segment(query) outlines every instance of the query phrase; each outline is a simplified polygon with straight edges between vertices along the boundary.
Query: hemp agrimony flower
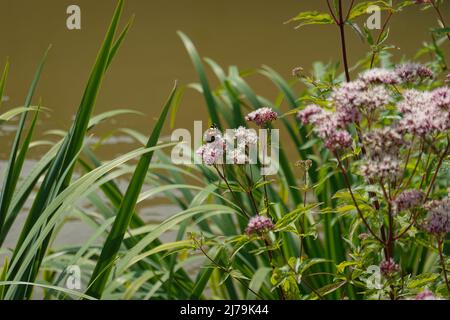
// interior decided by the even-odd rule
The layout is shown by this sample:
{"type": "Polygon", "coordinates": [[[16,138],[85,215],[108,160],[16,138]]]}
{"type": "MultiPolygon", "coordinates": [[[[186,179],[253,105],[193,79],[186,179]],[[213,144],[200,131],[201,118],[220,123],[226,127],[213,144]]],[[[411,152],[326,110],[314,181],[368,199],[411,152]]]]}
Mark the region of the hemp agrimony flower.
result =
{"type": "Polygon", "coordinates": [[[388,260],[383,260],[380,264],[380,271],[382,275],[386,276],[390,276],[399,271],[400,268],[398,264],[396,264],[394,260],[391,258],[388,260]]]}
{"type": "Polygon", "coordinates": [[[262,235],[274,229],[274,225],[271,219],[267,217],[263,216],[256,216],[251,218],[249,222],[245,231],[247,235],[251,235],[255,234],[258,235],[262,235]]]}
{"type": "Polygon", "coordinates": [[[399,213],[399,212],[419,207],[422,203],[424,198],[424,193],[418,190],[406,190],[399,194],[393,203],[394,214],[395,213],[399,213]]]}
{"type": "Polygon", "coordinates": [[[425,221],[424,226],[425,230],[430,233],[440,236],[444,236],[450,232],[450,198],[448,197],[441,200],[434,200],[427,203],[424,207],[428,212],[428,215],[425,221]]]}
{"type": "Polygon", "coordinates": [[[414,300],[441,300],[435,296],[429,289],[426,289],[424,290],[415,296],[414,300]]]}
{"type": "Polygon", "coordinates": [[[421,64],[415,63],[407,63],[399,65],[395,68],[395,72],[401,80],[402,82],[406,83],[410,83],[422,80],[427,78],[431,79],[434,78],[434,74],[432,70],[425,66],[421,64]]]}
{"type": "Polygon", "coordinates": [[[255,110],[246,116],[246,121],[253,122],[257,125],[261,127],[265,126],[269,124],[273,121],[277,120],[278,116],[277,113],[270,108],[266,107],[255,110]]]}

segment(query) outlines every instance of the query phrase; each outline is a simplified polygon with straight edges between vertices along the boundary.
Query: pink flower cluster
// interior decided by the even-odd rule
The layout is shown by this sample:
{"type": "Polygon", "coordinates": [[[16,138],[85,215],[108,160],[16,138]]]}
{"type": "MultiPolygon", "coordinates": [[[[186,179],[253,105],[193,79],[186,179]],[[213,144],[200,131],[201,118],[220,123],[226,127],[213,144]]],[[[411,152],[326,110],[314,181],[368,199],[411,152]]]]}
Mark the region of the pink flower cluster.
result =
{"type": "Polygon", "coordinates": [[[450,129],[450,89],[443,87],[434,90],[430,92],[414,90],[414,89],[406,91],[403,95],[403,100],[398,103],[398,109],[402,114],[402,118],[398,124],[399,129],[404,133],[409,133],[421,136],[424,136],[450,129]]]}
{"type": "Polygon", "coordinates": [[[305,125],[312,125],[314,133],[318,135],[325,143],[326,147],[333,151],[351,147],[353,140],[347,129],[348,125],[360,123],[364,115],[373,122],[377,111],[388,111],[391,121],[391,125],[382,131],[367,134],[364,144],[368,152],[362,172],[369,178],[395,179],[401,173],[399,155],[399,150],[406,145],[405,140],[405,133],[423,137],[427,135],[443,132],[450,129],[450,89],[445,87],[439,88],[432,91],[421,91],[410,89],[402,93],[400,102],[396,103],[395,107],[400,114],[391,117],[392,108],[385,108],[397,99],[398,95],[393,93],[392,86],[414,82],[428,78],[434,78],[432,70],[423,65],[415,63],[408,63],[397,66],[394,70],[375,68],[360,74],[357,80],[344,83],[340,86],[333,89],[329,99],[330,109],[314,105],[308,106],[297,114],[297,118],[305,125]]]}
{"type": "Polygon", "coordinates": [[[382,275],[387,276],[393,275],[394,273],[398,272],[400,268],[398,264],[396,264],[394,260],[391,258],[388,260],[383,260],[380,264],[380,271],[382,275]]]}
{"type": "Polygon", "coordinates": [[[369,180],[376,179],[381,179],[385,181],[393,181],[397,177],[398,177],[401,172],[401,164],[398,158],[390,156],[391,155],[387,155],[382,158],[378,160],[369,159],[364,162],[366,163],[361,166],[361,171],[364,176],[369,180]]]}
{"type": "Polygon", "coordinates": [[[332,103],[336,108],[336,112],[340,121],[345,125],[361,120],[361,112],[368,113],[385,106],[392,100],[389,91],[384,86],[378,85],[370,85],[369,80],[362,80],[360,79],[355,81],[344,83],[339,88],[335,88],[332,93],[330,99],[332,103]]]}
{"type": "Polygon", "coordinates": [[[367,84],[376,84],[395,85],[400,83],[401,79],[398,74],[394,71],[382,68],[373,68],[361,74],[359,77],[360,80],[367,84]]]}
{"type": "Polygon", "coordinates": [[[413,300],[439,300],[430,290],[426,289],[425,290],[416,295],[415,299],[413,300]]]}
{"type": "Polygon", "coordinates": [[[425,66],[421,64],[415,63],[407,63],[399,65],[395,68],[395,72],[401,80],[402,82],[407,83],[411,83],[422,80],[426,79],[430,79],[434,78],[434,74],[432,70],[425,66]]]}
{"type": "Polygon", "coordinates": [[[246,121],[255,122],[256,124],[257,125],[261,127],[266,125],[275,120],[277,120],[278,116],[277,113],[270,108],[266,107],[255,110],[246,116],[246,121]]]}
{"type": "Polygon", "coordinates": [[[257,144],[258,140],[258,136],[254,130],[243,127],[239,127],[238,129],[234,129],[230,135],[229,131],[224,137],[221,131],[215,128],[208,129],[204,135],[204,140],[206,143],[199,148],[196,153],[201,157],[203,162],[207,165],[223,164],[225,155],[228,164],[238,164],[245,164],[249,163],[249,148],[257,144]],[[235,140],[237,140],[237,144],[235,147],[235,140]]]}
{"type": "MultiPolygon", "coordinates": [[[[227,163],[241,165],[250,163],[251,158],[255,157],[256,158],[256,154],[250,154],[250,148],[256,145],[258,141],[258,137],[255,130],[246,128],[241,126],[237,129],[234,129],[230,135],[227,131],[225,138],[229,146],[233,145],[233,149],[232,147],[227,154],[227,163]],[[237,142],[235,145],[235,140],[237,142]]],[[[256,161],[256,159],[252,160],[256,161]]]]}
{"type": "Polygon", "coordinates": [[[386,127],[381,129],[375,129],[368,133],[363,138],[363,142],[367,152],[361,170],[364,176],[368,179],[381,179],[385,181],[392,181],[401,174],[401,163],[399,159],[399,149],[406,144],[401,134],[395,129],[391,127],[386,127]]]}
{"type": "Polygon", "coordinates": [[[428,212],[428,215],[425,221],[424,226],[425,230],[431,234],[440,235],[447,235],[450,231],[450,198],[448,197],[441,200],[436,200],[428,202],[424,207],[428,212]]]}
{"type": "Polygon", "coordinates": [[[224,139],[220,137],[215,139],[214,141],[201,146],[196,153],[201,156],[203,161],[206,165],[210,165],[223,164],[223,158],[225,150],[226,143],[224,139]]]}
{"type": "Polygon", "coordinates": [[[424,193],[418,190],[406,190],[399,194],[393,203],[393,205],[394,213],[398,214],[400,212],[419,207],[422,203],[424,199],[424,193]]]}
{"type": "Polygon", "coordinates": [[[264,234],[274,229],[274,225],[271,219],[267,217],[257,215],[259,216],[252,217],[249,222],[245,231],[248,236],[249,234],[249,236],[253,234],[260,235],[264,234]]]}
{"type": "Polygon", "coordinates": [[[314,126],[314,131],[319,137],[325,141],[326,147],[333,151],[351,147],[353,140],[351,136],[344,128],[345,128],[339,120],[338,113],[333,113],[325,110],[316,105],[311,105],[299,112],[297,116],[304,125],[311,124],[314,126]]]}

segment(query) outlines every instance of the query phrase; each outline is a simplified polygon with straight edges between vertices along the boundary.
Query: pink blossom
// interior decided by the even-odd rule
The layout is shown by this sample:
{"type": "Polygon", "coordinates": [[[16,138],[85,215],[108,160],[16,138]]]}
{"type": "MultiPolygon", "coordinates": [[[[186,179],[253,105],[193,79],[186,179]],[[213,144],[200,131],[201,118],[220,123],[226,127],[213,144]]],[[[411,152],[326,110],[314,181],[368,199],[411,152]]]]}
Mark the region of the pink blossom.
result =
{"type": "Polygon", "coordinates": [[[268,232],[269,231],[274,229],[274,225],[271,219],[267,217],[261,216],[256,216],[251,218],[249,222],[245,231],[248,236],[249,234],[249,236],[253,234],[261,235],[268,232]]]}
{"type": "Polygon", "coordinates": [[[424,194],[421,191],[417,190],[407,190],[399,194],[393,203],[394,211],[396,213],[407,210],[415,208],[421,205],[424,198],[424,194]]]}
{"type": "Polygon", "coordinates": [[[323,114],[324,110],[320,107],[316,105],[308,105],[306,108],[298,112],[297,117],[302,123],[304,125],[311,124],[315,123],[314,118],[323,114]]]}
{"type": "Polygon", "coordinates": [[[403,99],[397,106],[399,111],[403,113],[403,117],[398,123],[398,128],[404,133],[409,133],[422,136],[428,135],[437,132],[448,129],[449,125],[448,112],[447,113],[436,104],[445,102],[445,98],[440,91],[433,93],[424,91],[408,90],[403,95],[403,99]]]}
{"type": "Polygon", "coordinates": [[[418,294],[416,296],[414,300],[439,300],[430,290],[426,289],[424,290],[418,294]]]}
{"type": "Polygon", "coordinates": [[[446,111],[450,111],[450,89],[446,87],[442,87],[436,89],[431,92],[431,99],[432,101],[437,107],[446,111]]]}
{"type": "Polygon", "coordinates": [[[258,126],[262,126],[266,125],[275,120],[277,120],[278,116],[277,113],[270,108],[265,107],[256,110],[252,112],[246,116],[246,120],[251,122],[255,122],[258,126]]]}
{"type": "Polygon", "coordinates": [[[359,79],[363,81],[364,83],[369,84],[379,84],[394,85],[400,83],[400,79],[396,72],[387,69],[381,68],[375,68],[362,73],[359,77],[359,79]]]}
{"type": "Polygon", "coordinates": [[[380,270],[383,275],[388,276],[389,276],[395,273],[400,269],[399,265],[395,263],[395,262],[391,257],[389,260],[385,260],[380,263],[380,270]]]}
{"type": "Polygon", "coordinates": [[[325,140],[325,144],[327,148],[333,151],[335,150],[344,149],[348,148],[352,146],[353,140],[351,136],[347,131],[341,130],[336,130],[329,133],[325,140]]]}
{"type": "Polygon", "coordinates": [[[448,197],[441,200],[436,200],[428,202],[424,207],[428,211],[428,215],[425,221],[424,226],[425,230],[430,233],[438,235],[447,235],[450,231],[450,198],[448,197]]]}
{"type": "Polygon", "coordinates": [[[433,71],[427,67],[421,64],[415,63],[407,63],[396,66],[395,72],[398,76],[403,82],[410,83],[428,78],[433,79],[434,75],[433,71]]]}
{"type": "Polygon", "coordinates": [[[223,164],[223,158],[226,144],[224,139],[220,138],[216,138],[213,142],[205,144],[198,149],[196,153],[203,159],[201,160],[207,165],[223,164]]]}

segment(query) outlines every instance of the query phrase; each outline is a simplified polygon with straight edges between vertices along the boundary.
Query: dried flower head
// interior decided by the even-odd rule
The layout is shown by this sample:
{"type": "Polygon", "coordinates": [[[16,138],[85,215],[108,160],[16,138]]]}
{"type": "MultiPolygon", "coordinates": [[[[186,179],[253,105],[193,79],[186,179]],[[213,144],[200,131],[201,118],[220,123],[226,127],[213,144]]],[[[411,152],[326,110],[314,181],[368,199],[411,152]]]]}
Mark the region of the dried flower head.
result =
{"type": "Polygon", "coordinates": [[[274,229],[274,225],[271,219],[267,217],[257,215],[259,216],[252,217],[249,222],[245,231],[247,235],[251,235],[254,234],[258,235],[262,235],[274,229]]]}
{"type": "Polygon", "coordinates": [[[308,159],[306,160],[298,160],[295,164],[296,167],[300,167],[302,169],[307,171],[311,168],[312,164],[312,160],[308,159]]]}
{"type": "Polygon", "coordinates": [[[447,197],[441,200],[436,200],[428,202],[424,207],[428,212],[428,215],[424,223],[424,227],[427,232],[440,236],[444,236],[450,232],[450,198],[447,197]]]}
{"type": "Polygon", "coordinates": [[[259,126],[264,126],[275,120],[277,120],[278,116],[277,113],[270,108],[265,107],[256,110],[247,115],[246,118],[247,121],[254,122],[259,126]]]}
{"type": "Polygon", "coordinates": [[[422,203],[424,198],[424,193],[418,190],[406,190],[408,191],[404,191],[398,195],[393,204],[394,213],[398,213],[402,211],[408,210],[419,207],[422,203]]]}
{"type": "Polygon", "coordinates": [[[295,77],[301,78],[303,75],[303,71],[305,70],[301,67],[295,67],[292,71],[292,75],[295,77]]]}
{"type": "Polygon", "coordinates": [[[361,241],[368,240],[366,239],[370,238],[370,234],[366,233],[362,233],[361,234],[360,233],[358,237],[361,241]]]}

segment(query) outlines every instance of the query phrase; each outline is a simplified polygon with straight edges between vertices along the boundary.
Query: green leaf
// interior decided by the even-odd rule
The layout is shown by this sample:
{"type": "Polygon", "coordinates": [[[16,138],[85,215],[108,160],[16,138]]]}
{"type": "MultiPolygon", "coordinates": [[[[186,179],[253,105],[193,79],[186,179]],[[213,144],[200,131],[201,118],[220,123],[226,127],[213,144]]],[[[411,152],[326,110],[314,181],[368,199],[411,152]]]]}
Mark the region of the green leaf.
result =
{"type": "Polygon", "coordinates": [[[383,1],[369,1],[365,2],[357,3],[352,9],[349,15],[349,20],[352,20],[363,15],[364,15],[368,14],[367,9],[372,6],[376,6],[382,10],[393,10],[393,8],[391,8],[387,2],[383,1]]]}
{"type": "Polygon", "coordinates": [[[47,58],[50,46],[46,51],[36,71],[28,92],[24,105],[25,111],[22,112],[19,123],[13,143],[6,169],[7,174],[3,182],[2,190],[0,196],[0,232],[2,231],[3,227],[17,183],[23,164],[23,162],[17,161],[17,153],[19,152],[22,135],[25,129],[25,125],[28,112],[27,110],[31,107],[32,100],[38,83],[47,58]]]}
{"type": "Polygon", "coordinates": [[[10,65],[8,60],[7,60],[3,71],[2,76],[0,79],[0,107],[1,107],[3,100],[4,93],[6,85],[9,68],[10,65]]]}
{"type": "Polygon", "coordinates": [[[30,111],[37,111],[37,108],[35,107],[18,107],[13,109],[12,109],[0,115],[0,122],[3,121],[9,121],[15,117],[22,114],[26,113],[30,111]]]}
{"type": "Polygon", "coordinates": [[[287,23],[295,22],[299,23],[295,28],[297,29],[303,26],[308,25],[329,24],[334,24],[334,21],[331,15],[327,13],[323,13],[315,11],[305,11],[307,12],[302,12],[297,15],[286,22],[287,23]]]}
{"type": "Polygon", "coordinates": [[[450,33],[450,27],[445,27],[447,28],[437,28],[430,30],[434,33],[439,34],[445,34],[450,33]]]}
{"type": "Polygon", "coordinates": [[[322,295],[320,296],[325,296],[339,289],[346,284],[347,284],[347,281],[340,281],[342,282],[333,283],[325,286],[317,290],[318,294],[322,295]]]}
{"type": "Polygon", "coordinates": [[[255,299],[256,297],[254,293],[251,291],[258,292],[260,290],[266,280],[268,276],[271,272],[273,268],[265,267],[260,267],[254,274],[249,284],[249,287],[252,291],[249,290],[247,293],[247,300],[255,299]]]}
{"type": "MultiPolygon", "coordinates": [[[[151,161],[153,156],[153,152],[149,152],[141,157],[125,194],[111,230],[102,249],[102,251],[91,278],[87,294],[99,298],[101,297],[109,277],[112,268],[112,264],[116,258],[118,252],[131,219],[149,167],[151,161]]],[[[177,89],[176,84],[166,103],[149,139],[146,146],[148,148],[154,147],[157,143],[177,89]]]]}
{"type": "Polygon", "coordinates": [[[217,105],[212,92],[210,88],[202,62],[200,57],[195,47],[189,37],[180,31],[178,31],[178,34],[182,40],[198,74],[203,92],[211,119],[215,125],[217,125],[219,129],[222,129],[221,124],[217,110],[217,105]]]}
{"type": "MultiPolygon", "coordinates": [[[[47,204],[51,201],[67,187],[71,180],[75,163],[83,144],[88,127],[90,118],[106,71],[110,61],[114,44],[114,39],[123,8],[124,0],[119,0],[109,27],[86,86],[81,102],[74,121],[70,130],[49,169],[36,196],[33,204],[19,238],[16,249],[20,248],[23,241],[27,236],[35,223],[45,209],[47,204]]],[[[50,235],[43,243],[41,248],[36,252],[36,256],[22,280],[31,282],[35,279],[50,240],[50,235]]],[[[16,293],[15,298],[20,299],[31,296],[31,288],[22,285],[16,293]]],[[[13,269],[11,274],[14,275],[17,270],[13,269]]],[[[16,251],[13,253],[13,261],[16,256],[16,251]]]]}
{"type": "Polygon", "coordinates": [[[437,279],[439,276],[439,274],[433,273],[425,273],[419,275],[408,281],[407,286],[410,289],[414,289],[419,287],[423,287],[437,279]]]}

